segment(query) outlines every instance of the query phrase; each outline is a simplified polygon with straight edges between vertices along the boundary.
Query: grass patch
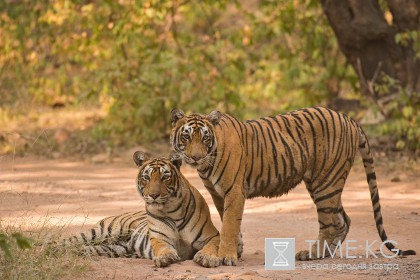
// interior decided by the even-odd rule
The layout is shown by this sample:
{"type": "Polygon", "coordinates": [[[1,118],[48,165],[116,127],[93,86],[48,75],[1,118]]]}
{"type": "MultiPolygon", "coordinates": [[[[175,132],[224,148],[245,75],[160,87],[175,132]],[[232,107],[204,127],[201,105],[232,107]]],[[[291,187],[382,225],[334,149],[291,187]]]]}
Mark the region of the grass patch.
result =
{"type": "Polygon", "coordinates": [[[69,279],[77,278],[83,276],[89,266],[90,260],[86,257],[77,256],[75,248],[66,247],[66,248],[53,241],[59,240],[62,232],[67,226],[51,226],[45,221],[35,226],[28,228],[24,225],[19,226],[4,223],[0,221],[0,259],[0,279],[60,279],[64,278],[69,279]]]}

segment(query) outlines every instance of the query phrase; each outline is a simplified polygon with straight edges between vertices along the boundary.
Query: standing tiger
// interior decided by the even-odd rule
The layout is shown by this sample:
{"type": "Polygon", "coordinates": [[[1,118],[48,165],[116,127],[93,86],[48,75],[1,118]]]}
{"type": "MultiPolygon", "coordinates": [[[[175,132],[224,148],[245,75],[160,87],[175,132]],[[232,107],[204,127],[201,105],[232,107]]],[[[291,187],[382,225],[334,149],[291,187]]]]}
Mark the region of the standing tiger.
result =
{"type": "MultiPolygon", "coordinates": [[[[237,240],[243,214],[245,199],[258,196],[269,197],[280,196],[287,193],[303,180],[317,208],[319,227],[318,241],[322,244],[327,243],[332,252],[338,243],[346,238],[350,226],[350,219],[344,211],[341,201],[341,194],[358,149],[361,154],[367,177],[377,230],[382,241],[387,240],[382,218],[373,160],[366,135],[358,124],[348,116],[322,107],[313,107],[299,110],[284,114],[254,120],[240,121],[231,116],[215,111],[206,116],[195,114],[185,115],[180,109],[174,109],[171,114],[172,129],[171,140],[172,147],[182,155],[186,163],[197,169],[200,176],[211,195],[222,219],[221,237],[218,254],[223,265],[237,265],[237,240]]],[[[314,258],[307,249],[296,254],[296,260],[309,260],[314,258]]],[[[411,250],[399,251],[399,255],[411,255],[416,253],[411,250]]],[[[398,250],[389,242],[385,244],[389,250],[398,250]]],[[[315,243],[310,252],[317,252],[315,243]]]]}
{"type": "Polygon", "coordinates": [[[192,259],[197,263],[206,267],[215,267],[219,265],[219,259],[217,255],[220,238],[219,233],[211,221],[209,209],[203,197],[187,180],[179,171],[183,159],[174,153],[170,160],[161,158],[147,159],[144,153],[137,151],[133,156],[134,161],[139,168],[137,179],[137,188],[146,205],[146,211],[131,212],[116,216],[106,218],[100,221],[95,228],[64,240],[64,244],[83,244],[84,252],[88,254],[115,257],[133,257],[153,259],[156,267],[164,267],[181,260],[192,259]]]}

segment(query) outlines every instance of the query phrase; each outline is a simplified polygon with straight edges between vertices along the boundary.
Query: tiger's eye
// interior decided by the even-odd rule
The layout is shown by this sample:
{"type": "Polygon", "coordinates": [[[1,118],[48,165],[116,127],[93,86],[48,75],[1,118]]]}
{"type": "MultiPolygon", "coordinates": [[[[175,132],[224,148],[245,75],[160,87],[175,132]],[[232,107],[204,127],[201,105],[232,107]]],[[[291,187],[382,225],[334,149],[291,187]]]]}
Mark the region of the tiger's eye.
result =
{"type": "Polygon", "coordinates": [[[185,140],[189,140],[190,139],[190,135],[187,133],[183,133],[182,136],[184,139],[185,140]]]}

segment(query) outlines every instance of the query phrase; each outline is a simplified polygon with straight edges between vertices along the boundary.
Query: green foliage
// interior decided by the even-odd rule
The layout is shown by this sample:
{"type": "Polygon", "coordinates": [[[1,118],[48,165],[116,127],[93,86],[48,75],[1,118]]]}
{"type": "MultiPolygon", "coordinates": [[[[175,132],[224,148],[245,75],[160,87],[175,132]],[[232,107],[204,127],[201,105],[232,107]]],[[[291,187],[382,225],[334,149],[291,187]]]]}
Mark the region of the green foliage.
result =
{"type": "Polygon", "coordinates": [[[10,235],[4,232],[0,232],[0,248],[3,252],[4,254],[7,258],[11,258],[12,256],[10,250],[11,247],[15,245],[20,249],[26,249],[31,248],[32,244],[32,240],[30,238],[24,237],[21,233],[17,232],[15,232],[10,235]]]}
{"type": "Polygon", "coordinates": [[[317,1],[249,1],[177,1],[169,0],[137,1],[36,1],[0,2],[0,25],[2,37],[0,45],[0,77],[2,104],[15,114],[18,105],[27,110],[38,104],[52,104],[60,102],[77,104],[81,102],[101,106],[108,111],[107,117],[94,130],[94,137],[110,139],[116,144],[127,144],[152,140],[167,134],[170,126],[168,116],[172,107],[180,107],[185,110],[205,113],[217,109],[242,117],[249,118],[321,103],[337,95],[340,87],[354,88],[355,76],[345,64],[332,32],[317,1]]]}
{"type": "Polygon", "coordinates": [[[409,31],[401,33],[397,33],[395,36],[395,41],[399,44],[406,47],[410,45],[411,45],[413,49],[416,53],[416,59],[420,59],[420,31],[416,30],[411,30],[413,31],[409,31]]]}
{"type": "MultiPolygon", "coordinates": [[[[93,137],[112,145],[128,145],[150,141],[168,135],[170,125],[168,116],[172,108],[179,107],[188,112],[208,113],[216,108],[241,118],[253,118],[318,104],[325,105],[340,94],[355,95],[358,79],[341,54],[333,32],[317,0],[279,1],[229,1],[225,0],[207,1],[152,0],[134,1],[92,1],[78,0],[0,1],[0,98],[1,102],[0,117],[3,122],[14,119],[18,114],[24,115],[38,106],[59,103],[100,107],[106,111],[106,117],[93,128],[93,137]]],[[[406,92],[400,91],[401,97],[396,100],[398,110],[390,109],[392,119],[382,132],[401,136],[399,146],[411,147],[418,134],[412,126],[419,124],[415,101],[406,92]]],[[[403,46],[411,45],[420,54],[419,32],[412,31],[396,35],[396,41],[403,46]]]]}
{"type": "Polygon", "coordinates": [[[388,76],[384,75],[381,79],[381,81],[375,85],[375,90],[379,96],[387,96],[390,91],[395,92],[390,101],[383,105],[381,105],[381,111],[387,114],[387,121],[380,124],[380,132],[384,135],[389,135],[393,138],[396,148],[400,150],[407,149],[407,150],[416,151],[420,150],[420,130],[418,129],[420,125],[420,93],[413,92],[409,92],[398,83],[398,81],[388,76]]]}

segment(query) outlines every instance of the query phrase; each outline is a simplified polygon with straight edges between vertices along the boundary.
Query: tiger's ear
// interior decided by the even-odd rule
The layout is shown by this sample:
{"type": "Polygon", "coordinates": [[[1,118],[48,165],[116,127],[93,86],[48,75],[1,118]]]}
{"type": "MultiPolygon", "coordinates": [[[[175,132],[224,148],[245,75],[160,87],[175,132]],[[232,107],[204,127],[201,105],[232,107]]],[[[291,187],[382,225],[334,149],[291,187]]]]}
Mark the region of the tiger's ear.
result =
{"type": "Polygon", "coordinates": [[[185,115],[183,111],[179,109],[173,109],[171,112],[171,122],[172,126],[176,126],[175,125],[178,121],[179,120],[185,117],[185,115]]]}
{"type": "Polygon", "coordinates": [[[179,153],[173,152],[170,157],[170,161],[175,167],[176,165],[176,167],[179,171],[182,164],[182,157],[179,153]]]}
{"type": "Polygon", "coordinates": [[[215,110],[216,111],[213,111],[208,115],[206,117],[207,120],[214,125],[217,125],[219,122],[222,115],[219,111],[215,110]]]}
{"type": "Polygon", "coordinates": [[[136,151],[133,155],[133,159],[135,163],[138,167],[141,167],[143,164],[147,159],[148,158],[145,153],[140,151],[136,151]]]}

